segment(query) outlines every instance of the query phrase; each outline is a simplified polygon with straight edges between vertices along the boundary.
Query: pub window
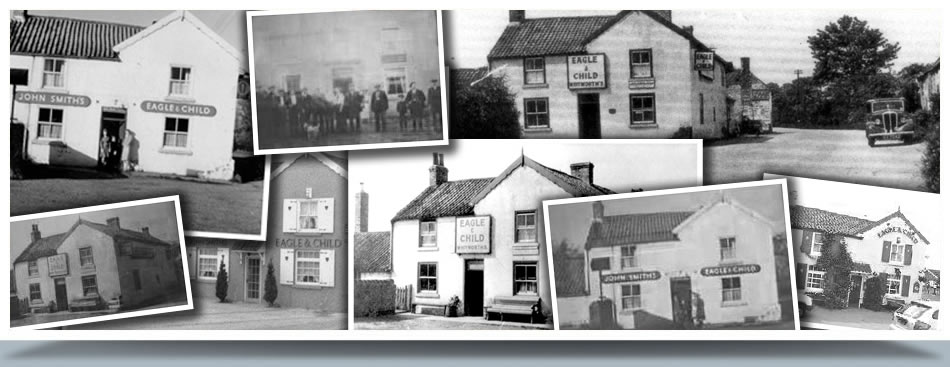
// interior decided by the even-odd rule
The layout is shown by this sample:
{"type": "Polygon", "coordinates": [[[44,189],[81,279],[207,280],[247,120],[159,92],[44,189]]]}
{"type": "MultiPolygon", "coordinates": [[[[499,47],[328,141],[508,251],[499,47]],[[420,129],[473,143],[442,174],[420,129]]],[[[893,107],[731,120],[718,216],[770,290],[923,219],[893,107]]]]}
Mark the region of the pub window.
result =
{"type": "Polygon", "coordinates": [[[296,284],[307,285],[319,285],[320,281],[320,255],[319,251],[297,251],[296,256],[296,269],[295,274],[296,284]]]}
{"type": "Polygon", "coordinates": [[[528,58],[524,59],[524,84],[543,84],[546,82],[545,67],[545,61],[543,57],[537,57],[533,58],[528,58]]]}
{"type": "Polygon", "coordinates": [[[83,297],[90,296],[95,296],[99,294],[97,284],[96,275],[88,275],[81,278],[83,293],[83,297]]]}
{"type": "Polygon", "coordinates": [[[437,263],[419,263],[418,288],[420,292],[426,291],[431,292],[437,292],[437,263]]]}
{"type": "Polygon", "coordinates": [[[900,244],[899,238],[897,242],[891,244],[890,249],[890,262],[893,263],[903,264],[904,260],[903,256],[904,252],[904,244],[900,244]]]}
{"type": "Polygon", "coordinates": [[[39,283],[31,283],[29,286],[30,295],[30,299],[31,303],[42,303],[42,298],[41,287],[39,283]]]}
{"type": "Polygon", "coordinates": [[[652,50],[650,49],[645,49],[641,50],[630,50],[630,78],[649,78],[653,77],[652,50]]]}
{"type": "Polygon", "coordinates": [[[532,211],[530,212],[525,212],[515,213],[516,238],[516,242],[537,242],[536,212],[532,211]]]}
{"type": "Polygon", "coordinates": [[[631,125],[646,124],[656,124],[655,113],[655,96],[652,94],[630,94],[630,113],[631,125]]]}
{"type": "Polygon", "coordinates": [[[63,109],[45,108],[39,108],[38,127],[38,131],[37,135],[39,138],[52,139],[62,139],[63,117],[63,109]]]}
{"type": "Polygon", "coordinates": [[[514,263],[514,295],[534,295],[538,294],[537,263],[514,263]]]}
{"type": "Polygon", "coordinates": [[[45,59],[44,64],[42,86],[45,88],[65,88],[65,60],[61,59],[45,59]]]}
{"type": "Polygon", "coordinates": [[[169,94],[175,96],[186,96],[190,94],[191,68],[189,67],[172,66],[169,84],[169,94]]]}
{"type": "Polygon", "coordinates": [[[892,274],[888,274],[887,285],[887,293],[890,295],[900,295],[901,280],[899,275],[892,274]]]}
{"type": "Polygon", "coordinates": [[[87,267],[94,267],[93,251],[91,247],[85,247],[79,249],[79,254],[80,266],[84,268],[87,267]]]}
{"type": "Polygon", "coordinates": [[[721,260],[727,260],[736,258],[736,241],[735,237],[729,237],[725,238],[719,238],[721,260]]]}
{"type": "Polygon", "coordinates": [[[812,237],[812,241],[810,245],[812,255],[819,256],[821,255],[822,246],[824,241],[822,233],[814,232],[812,237]]]}
{"type": "Polygon", "coordinates": [[[622,284],[621,287],[621,295],[622,309],[627,310],[641,308],[642,306],[640,285],[636,284],[622,284]]]}
{"type": "Polygon", "coordinates": [[[298,232],[317,232],[318,214],[318,199],[311,199],[309,200],[298,200],[299,204],[298,215],[298,232]]]}
{"type": "Polygon", "coordinates": [[[722,278],[722,298],[723,302],[740,301],[742,298],[740,277],[731,277],[729,278],[722,278]]]}
{"type": "Polygon", "coordinates": [[[548,98],[524,98],[525,110],[525,128],[529,129],[536,128],[549,128],[549,119],[548,98]]]}
{"type": "Polygon", "coordinates": [[[40,275],[39,274],[38,264],[37,260],[30,260],[28,263],[28,275],[31,277],[40,275]]]}
{"type": "Polygon", "coordinates": [[[165,122],[164,141],[163,145],[167,147],[178,147],[182,148],[187,147],[188,130],[189,126],[189,120],[185,118],[166,117],[165,122]]]}
{"type": "Polygon", "coordinates": [[[140,272],[138,269],[134,269],[133,271],[132,269],[132,274],[134,286],[136,290],[141,290],[142,286],[140,272]]]}
{"type": "Polygon", "coordinates": [[[435,247],[437,244],[437,230],[436,221],[420,221],[420,247],[435,247]]]}
{"type": "Polygon", "coordinates": [[[632,245],[629,245],[621,247],[621,269],[630,268],[634,268],[638,266],[636,254],[636,246],[632,245]]]}
{"type": "Polygon", "coordinates": [[[198,279],[214,280],[216,279],[217,273],[219,267],[217,249],[215,248],[208,248],[198,247],[198,279]]]}
{"type": "Polygon", "coordinates": [[[823,280],[825,272],[820,268],[816,265],[807,265],[806,285],[805,283],[806,288],[823,289],[823,280]]]}
{"type": "Polygon", "coordinates": [[[405,93],[406,89],[406,82],[407,80],[405,68],[395,68],[393,69],[386,69],[386,93],[392,95],[405,93]]]}

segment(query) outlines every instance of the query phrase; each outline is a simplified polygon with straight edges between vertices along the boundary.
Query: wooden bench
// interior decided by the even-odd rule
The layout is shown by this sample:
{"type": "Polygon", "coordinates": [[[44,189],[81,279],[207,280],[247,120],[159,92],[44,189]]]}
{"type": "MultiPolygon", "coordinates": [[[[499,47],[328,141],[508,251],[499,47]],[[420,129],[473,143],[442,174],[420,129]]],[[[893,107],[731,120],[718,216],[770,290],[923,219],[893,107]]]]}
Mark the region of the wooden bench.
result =
{"type": "Polygon", "coordinates": [[[490,305],[485,307],[484,318],[489,321],[491,313],[498,313],[500,321],[504,321],[504,314],[529,316],[531,324],[543,317],[541,313],[541,306],[542,302],[540,298],[520,296],[499,296],[493,298],[490,305]]]}
{"type": "Polygon", "coordinates": [[[80,298],[69,303],[68,308],[70,312],[80,311],[84,311],[99,310],[103,308],[102,299],[97,295],[80,298]]]}

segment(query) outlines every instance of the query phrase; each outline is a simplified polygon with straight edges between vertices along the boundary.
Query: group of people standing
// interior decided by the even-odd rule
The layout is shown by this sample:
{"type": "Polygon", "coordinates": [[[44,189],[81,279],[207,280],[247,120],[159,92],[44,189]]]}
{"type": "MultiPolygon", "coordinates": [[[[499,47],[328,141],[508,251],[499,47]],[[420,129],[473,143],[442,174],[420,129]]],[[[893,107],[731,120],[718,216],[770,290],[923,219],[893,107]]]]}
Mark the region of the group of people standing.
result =
{"type": "MultiPolygon", "coordinates": [[[[336,133],[355,132],[361,131],[361,114],[367,101],[372,114],[371,119],[377,132],[387,131],[387,120],[386,113],[390,107],[390,97],[377,83],[366,102],[366,92],[335,87],[330,97],[319,92],[311,94],[306,87],[298,91],[277,90],[273,87],[257,91],[257,113],[259,126],[269,126],[269,133],[277,138],[301,136],[305,133],[308,138],[336,133]]],[[[412,130],[425,129],[427,125],[426,111],[429,110],[429,122],[437,129],[441,129],[441,90],[438,80],[432,80],[432,84],[427,93],[416,88],[415,83],[410,83],[408,91],[399,95],[395,107],[399,117],[399,131],[408,131],[410,119],[412,130]]]]}

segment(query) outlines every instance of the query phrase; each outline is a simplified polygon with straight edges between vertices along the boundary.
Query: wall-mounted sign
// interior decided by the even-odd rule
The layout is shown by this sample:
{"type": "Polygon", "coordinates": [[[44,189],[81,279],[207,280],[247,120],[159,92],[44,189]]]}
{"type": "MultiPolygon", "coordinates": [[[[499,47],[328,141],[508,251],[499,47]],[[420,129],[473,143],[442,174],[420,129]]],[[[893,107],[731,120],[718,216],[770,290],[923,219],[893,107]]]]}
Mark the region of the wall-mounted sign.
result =
{"type": "Polygon", "coordinates": [[[48,263],[48,267],[50,277],[69,275],[68,266],[67,254],[59,254],[51,256],[47,257],[48,263]]]}
{"type": "Polygon", "coordinates": [[[714,71],[715,63],[714,64],[715,53],[711,51],[696,51],[694,54],[694,69],[698,71],[714,71]]]}
{"type": "Polygon", "coordinates": [[[610,257],[602,257],[600,258],[593,258],[590,262],[591,270],[597,271],[610,270],[610,257]]]}
{"type": "Polygon", "coordinates": [[[707,267],[702,268],[700,272],[702,276],[723,276],[743,274],[753,273],[757,273],[761,271],[761,266],[757,264],[741,264],[739,265],[730,265],[707,267]]]}
{"type": "Polygon", "coordinates": [[[471,217],[460,217],[456,218],[456,239],[455,252],[458,254],[487,254],[491,252],[491,216],[473,216],[471,217]]]}
{"type": "Polygon", "coordinates": [[[662,277],[659,271],[646,271],[642,272],[636,272],[612,274],[607,274],[603,275],[601,282],[606,284],[627,282],[650,281],[658,280],[662,277]]]}
{"type": "Polygon", "coordinates": [[[155,101],[142,101],[141,106],[142,110],[146,112],[161,113],[185,115],[208,117],[212,117],[216,115],[216,109],[214,106],[182,103],[178,103],[155,101]]]}
{"type": "Polygon", "coordinates": [[[890,226],[881,230],[878,234],[879,238],[884,236],[890,233],[900,233],[910,238],[913,243],[918,244],[917,233],[909,229],[901,227],[894,226],[890,226]]]}
{"type": "Polygon", "coordinates": [[[628,84],[629,89],[651,89],[655,88],[655,78],[632,78],[634,79],[629,79],[628,84]]]}
{"type": "Polygon", "coordinates": [[[35,92],[17,91],[15,97],[15,101],[23,103],[34,104],[55,105],[77,107],[88,107],[91,103],[91,98],[87,96],[58,93],[35,92]]]}
{"type": "Polygon", "coordinates": [[[587,55],[572,55],[567,57],[568,87],[570,89],[597,89],[606,88],[606,54],[589,54],[587,55]]]}

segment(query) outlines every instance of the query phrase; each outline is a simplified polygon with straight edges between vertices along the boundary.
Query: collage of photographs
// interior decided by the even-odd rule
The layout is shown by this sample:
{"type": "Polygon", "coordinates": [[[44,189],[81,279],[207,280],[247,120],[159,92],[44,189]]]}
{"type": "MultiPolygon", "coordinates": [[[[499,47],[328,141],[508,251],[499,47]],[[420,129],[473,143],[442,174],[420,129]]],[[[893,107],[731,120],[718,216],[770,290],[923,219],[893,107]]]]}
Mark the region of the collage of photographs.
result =
{"type": "Polygon", "coordinates": [[[939,320],[941,268],[949,264],[942,246],[939,146],[940,16],[923,9],[895,9],[889,14],[863,9],[629,10],[313,10],[299,11],[186,10],[10,10],[10,221],[9,256],[9,339],[110,338],[330,338],[495,340],[604,339],[820,338],[947,339],[939,320]]]}

